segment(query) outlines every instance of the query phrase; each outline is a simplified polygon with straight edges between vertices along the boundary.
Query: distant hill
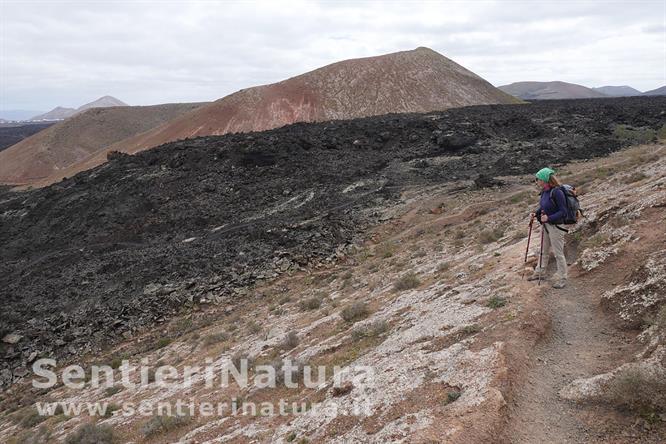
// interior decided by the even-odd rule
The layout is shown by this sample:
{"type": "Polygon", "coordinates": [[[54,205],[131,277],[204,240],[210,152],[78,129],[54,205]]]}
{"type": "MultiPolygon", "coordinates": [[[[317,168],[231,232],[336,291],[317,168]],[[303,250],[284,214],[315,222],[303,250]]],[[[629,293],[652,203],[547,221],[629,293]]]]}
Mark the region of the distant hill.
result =
{"type": "MultiPolygon", "coordinates": [[[[265,130],[301,121],[307,122],[357,118],[392,113],[425,112],[471,105],[519,103],[515,98],[499,90],[477,75],[431,49],[421,47],[413,50],[378,56],[341,61],[277,83],[244,89],[179,117],[150,131],[120,142],[106,149],[133,153],[171,141],[198,136],[265,130]]],[[[106,162],[106,154],[102,152],[96,156],[70,168],[67,174],[72,174],[106,162]]]]}
{"type": "Polygon", "coordinates": [[[61,120],[71,116],[77,111],[73,108],[67,108],[58,106],[49,112],[32,117],[30,120],[34,121],[47,120],[61,120]]]}
{"type": "Polygon", "coordinates": [[[128,106],[127,104],[111,96],[104,96],[92,102],[83,105],[79,107],[76,111],[77,113],[93,108],[111,107],[122,106],[128,106]]]}
{"type": "Polygon", "coordinates": [[[103,96],[96,100],[85,104],[76,109],[72,108],[67,108],[58,106],[49,112],[32,117],[30,120],[36,121],[45,120],[62,120],[84,111],[88,109],[104,107],[127,106],[127,104],[111,96],[103,96]]]}
{"type": "Polygon", "coordinates": [[[626,85],[621,86],[605,86],[593,88],[592,89],[608,96],[615,97],[619,97],[638,96],[642,95],[642,92],[636,89],[626,85]]]}
{"type": "Polygon", "coordinates": [[[652,96],[662,95],[666,95],[666,86],[662,86],[662,87],[652,90],[644,92],[643,95],[652,96]]]}
{"type": "Polygon", "coordinates": [[[526,100],[563,99],[594,98],[603,97],[607,97],[607,95],[581,85],[558,81],[546,82],[524,81],[526,82],[518,82],[507,85],[499,86],[499,89],[515,97],[526,100]]]}
{"type": "Polygon", "coordinates": [[[134,107],[91,108],[73,116],[15,144],[0,153],[0,183],[21,184],[41,179],[60,171],[72,164],[78,162],[119,141],[151,129],[163,123],[199,107],[201,103],[189,103],[134,107]]]}

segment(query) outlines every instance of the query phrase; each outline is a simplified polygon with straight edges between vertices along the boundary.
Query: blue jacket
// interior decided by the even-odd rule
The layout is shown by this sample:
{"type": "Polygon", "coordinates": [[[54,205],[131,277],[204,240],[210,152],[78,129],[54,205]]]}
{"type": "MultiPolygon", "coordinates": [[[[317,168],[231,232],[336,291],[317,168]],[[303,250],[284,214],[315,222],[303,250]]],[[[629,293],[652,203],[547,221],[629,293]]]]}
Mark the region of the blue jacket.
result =
{"type": "Polygon", "coordinates": [[[566,198],[563,191],[559,187],[554,189],[542,190],[540,197],[540,202],[539,207],[536,213],[539,221],[542,213],[545,213],[548,217],[548,223],[555,224],[562,223],[566,215],[566,198]],[[552,201],[551,198],[551,191],[552,193],[552,201]]]}

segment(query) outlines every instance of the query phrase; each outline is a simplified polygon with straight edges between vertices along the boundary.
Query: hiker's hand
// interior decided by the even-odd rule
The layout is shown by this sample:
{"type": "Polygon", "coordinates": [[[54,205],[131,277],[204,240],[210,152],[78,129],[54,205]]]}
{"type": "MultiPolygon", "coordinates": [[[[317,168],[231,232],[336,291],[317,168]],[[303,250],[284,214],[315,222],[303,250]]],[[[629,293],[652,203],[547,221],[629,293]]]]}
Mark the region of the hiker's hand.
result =
{"type": "Polygon", "coordinates": [[[545,214],[544,213],[541,217],[541,221],[542,223],[546,223],[548,220],[548,216],[545,214]]]}

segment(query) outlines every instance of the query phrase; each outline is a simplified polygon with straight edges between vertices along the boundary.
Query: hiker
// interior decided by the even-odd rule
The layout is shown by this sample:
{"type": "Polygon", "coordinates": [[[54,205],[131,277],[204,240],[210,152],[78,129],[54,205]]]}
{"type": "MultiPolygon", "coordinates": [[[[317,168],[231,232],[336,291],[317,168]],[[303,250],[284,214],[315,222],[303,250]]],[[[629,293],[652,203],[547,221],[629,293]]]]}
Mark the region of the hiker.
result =
{"type": "Polygon", "coordinates": [[[553,169],[545,167],[539,170],[535,175],[535,181],[541,190],[539,207],[535,212],[531,213],[531,217],[535,217],[541,225],[543,241],[540,262],[528,280],[543,280],[549,260],[549,255],[551,248],[557,263],[557,271],[552,287],[558,289],[565,288],[568,276],[566,259],[564,253],[564,235],[568,232],[561,224],[565,220],[567,200],[553,169]]]}

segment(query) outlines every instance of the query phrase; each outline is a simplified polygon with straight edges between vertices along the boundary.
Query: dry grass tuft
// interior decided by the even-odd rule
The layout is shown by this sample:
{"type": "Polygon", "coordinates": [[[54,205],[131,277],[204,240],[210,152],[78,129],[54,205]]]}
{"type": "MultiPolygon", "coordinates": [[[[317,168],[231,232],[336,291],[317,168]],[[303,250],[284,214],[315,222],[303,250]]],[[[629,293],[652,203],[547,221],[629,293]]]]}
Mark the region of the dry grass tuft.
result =
{"type": "Polygon", "coordinates": [[[66,444],[112,444],[114,441],[114,431],[110,426],[104,425],[99,425],[90,423],[82,426],[76,430],[73,434],[69,435],[65,441],[66,444]]]}
{"type": "Polygon", "coordinates": [[[415,288],[419,286],[421,282],[417,275],[413,272],[409,272],[405,274],[394,283],[393,289],[396,291],[403,291],[415,288]]]}
{"type": "Polygon", "coordinates": [[[632,368],[624,371],[611,383],[608,391],[608,395],[613,403],[622,407],[627,407],[632,410],[644,414],[656,411],[662,411],[666,410],[666,379],[665,375],[643,368],[632,368]]]}
{"type": "Polygon", "coordinates": [[[366,318],[369,314],[369,310],[367,304],[363,302],[356,302],[346,307],[342,310],[340,314],[343,320],[347,322],[355,322],[362,319],[366,318]]]}

